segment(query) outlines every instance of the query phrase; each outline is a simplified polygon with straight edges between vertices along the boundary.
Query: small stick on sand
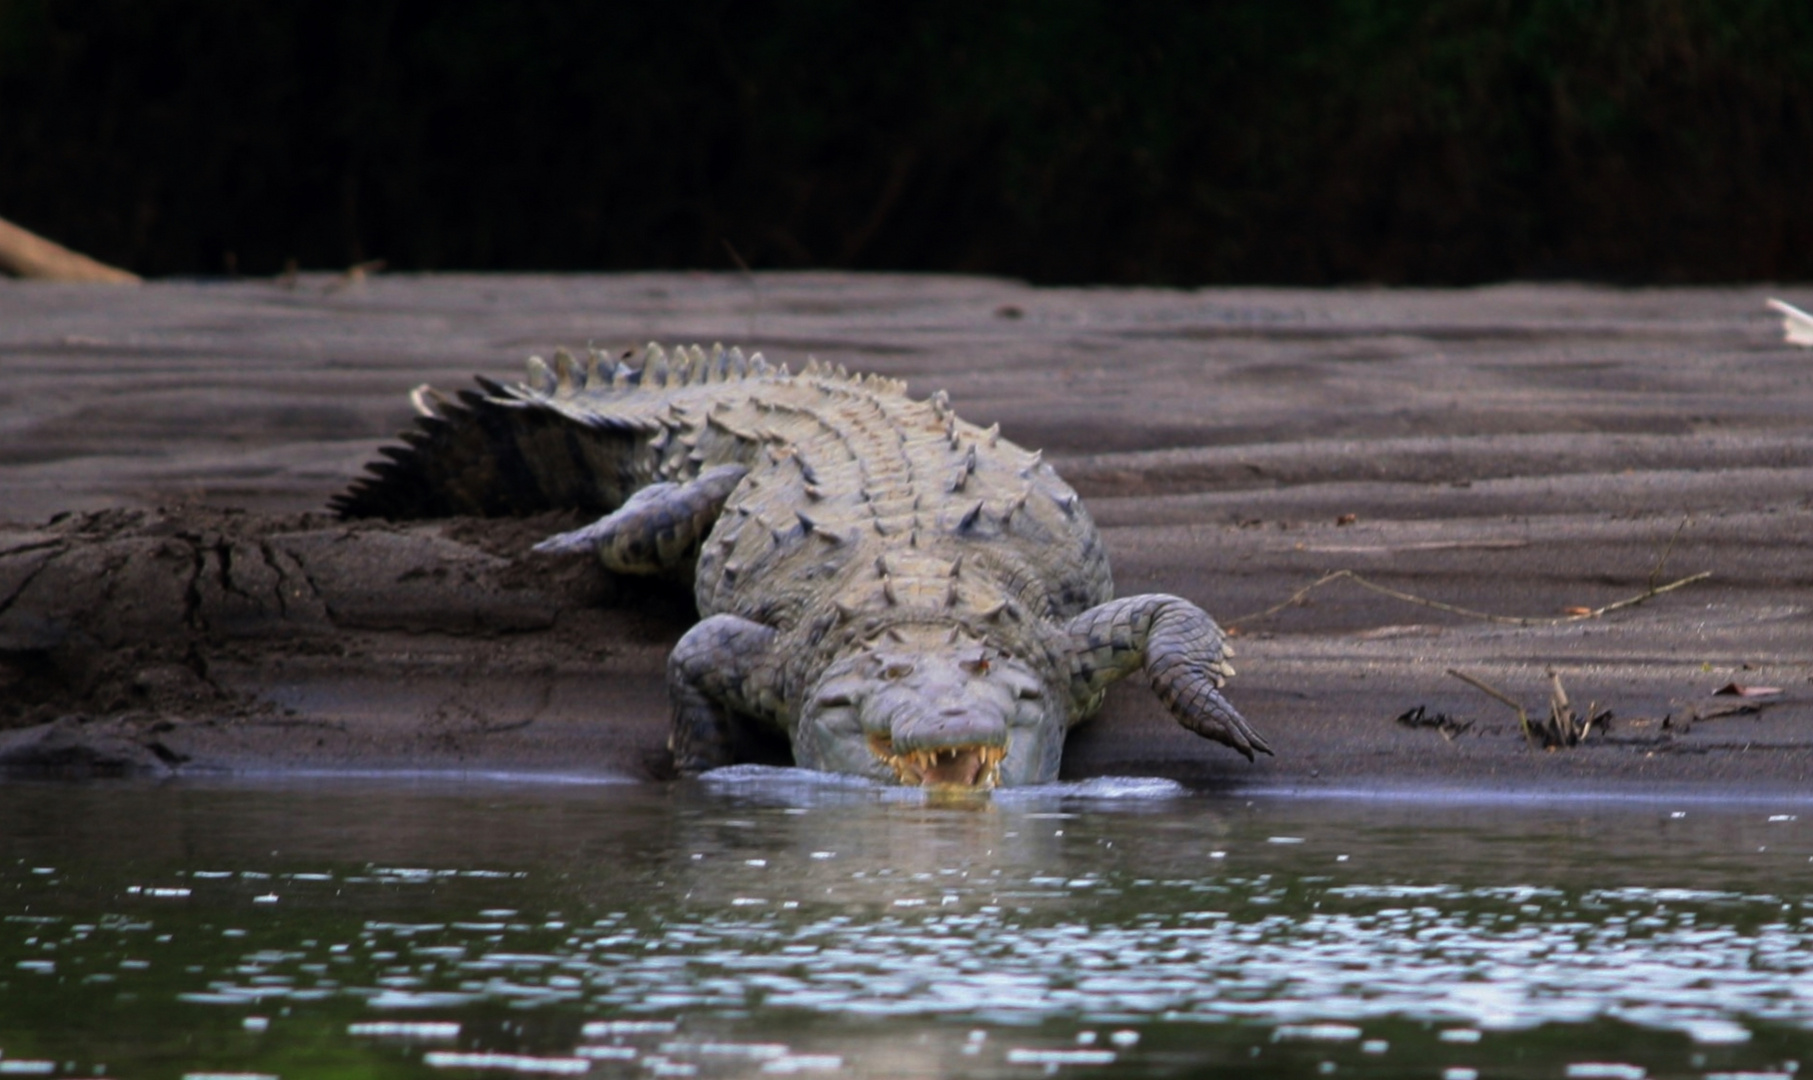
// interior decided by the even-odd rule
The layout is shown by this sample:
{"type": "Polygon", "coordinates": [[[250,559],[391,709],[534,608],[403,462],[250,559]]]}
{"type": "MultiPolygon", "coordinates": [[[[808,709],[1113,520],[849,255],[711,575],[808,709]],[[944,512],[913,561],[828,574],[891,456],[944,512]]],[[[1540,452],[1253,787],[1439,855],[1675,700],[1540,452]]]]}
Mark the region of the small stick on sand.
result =
{"type": "Polygon", "coordinates": [[[1532,726],[1527,713],[1522,705],[1498,689],[1472,675],[1450,668],[1446,673],[1474,687],[1513,709],[1518,717],[1521,730],[1528,743],[1532,746],[1541,747],[1542,741],[1532,726]]]}
{"type": "Polygon", "coordinates": [[[140,278],[130,272],[109,266],[70,250],[0,218],[0,271],[24,278],[56,281],[130,284],[139,282],[140,278]]]}
{"type": "Polygon", "coordinates": [[[1684,515],[1680,523],[1675,530],[1650,573],[1647,584],[1652,591],[1655,587],[1656,583],[1678,539],[1691,520],[1690,515],[1684,515]]]}
{"type": "Polygon", "coordinates": [[[1227,620],[1226,626],[1235,627],[1273,615],[1297,604],[1314,590],[1343,579],[1349,580],[1363,588],[1412,604],[1494,623],[1523,626],[1556,626],[1592,619],[1614,611],[1636,606],[1658,596],[1711,577],[1712,571],[1705,571],[1659,586],[1652,586],[1641,593],[1601,607],[1555,617],[1509,616],[1475,610],[1422,597],[1373,582],[1349,570],[1339,570],[1327,574],[1294,593],[1287,599],[1264,610],[1227,620]]]}
{"type": "Polygon", "coordinates": [[[1551,751],[1579,746],[1587,740],[1596,724],[1606,732],[1613,715],[1609,709],[1601,710],[1595,702],[1590,702],[1584,716],[1574,710],[1557,669],[1548,669],[1551,685],[1547,724],[1533,724],[1525,708],[1508,695],[1475,676],[1450,668],[1445,673],[1470,685],[1513,709],[1517,714],[1523,735],[1530,746],[1551,751]]]}

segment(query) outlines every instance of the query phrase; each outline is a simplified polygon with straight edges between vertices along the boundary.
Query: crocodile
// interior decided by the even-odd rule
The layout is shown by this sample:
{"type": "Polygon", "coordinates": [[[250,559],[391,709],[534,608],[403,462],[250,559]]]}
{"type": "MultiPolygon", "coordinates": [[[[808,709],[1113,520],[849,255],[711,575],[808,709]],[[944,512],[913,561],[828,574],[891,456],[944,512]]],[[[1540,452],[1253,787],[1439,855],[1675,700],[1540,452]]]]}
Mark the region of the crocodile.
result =
{"type": "Polygon", "coordinates": [[[798,374],[737,349],[650,346],[632,369],[633,353],[530,358],[525,382],[507,386],[485,378],[451,398],[423,385],[412,394],[418,423],[330,505],[343,517],[417,518],[454,515],[524,515],[558,508],[600,515],[595,523],[547,538],[536,551],[594,553],[611,572],[690,579],[700,619],[678,642],[668,660],[673,765],[683,775],[733,763],[754,732],[784,733],[797,766],[928,788],[984,789],[1055,781],[1066,732],[1098,711],[1110,684],[1140,669],[1181,726],[1246,756],[1273,751],[1221,694],[1232,652],[1216,622],[1188,599],[1160,594],[1115,598],[1101,537],[1077,495],[1038,454],[954,415],[946,392],[910,399],[903,381],[809,361],[798,374]]]}

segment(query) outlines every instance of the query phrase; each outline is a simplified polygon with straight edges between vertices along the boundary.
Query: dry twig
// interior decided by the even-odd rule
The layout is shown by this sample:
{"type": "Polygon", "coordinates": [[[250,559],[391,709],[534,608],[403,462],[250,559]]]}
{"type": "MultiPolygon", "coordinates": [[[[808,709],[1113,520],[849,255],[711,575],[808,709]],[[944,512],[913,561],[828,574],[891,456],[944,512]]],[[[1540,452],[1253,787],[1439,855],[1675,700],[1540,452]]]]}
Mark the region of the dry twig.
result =
{"type": "Polygon", "coordinates": [[[1691,520],[1690,515],[1684,515],[1681,521],[1665,546],[1649,576],[1647,585],[1653,590],[1660,575],[1678,539],[1691,520]]]}
{"type": "Polygon", "coordinates": [[[1447,674],[1469,684],[1513,709],[1518,717],[1520,728],[1525,738],[1533,745],[1540,745],[1540,741],[1535,734],[1527,713],[1522,705],[1496,688],[1473,676],[1455,669],[1447,669],[1447,674]]]}
{"type": "Polygon", "coordinates": [[[1391,588],[1369,580],[1350,570],[1339,570],[1327,574],[1299,590],[1283,601],[1266,609],[1229,620],[1225,625],[1235,628],[1252,621],[1268,617],[1298,604],[1313,591],[1344,578],[1365,589],[1412,604],[1494,623],[1524,626],[1544,626],[1563,625],[1600,617],[1611,612],[1637,606],[1655,597],[1712,577],[1712,571],[1705,571],[1658,586],[1652,586],[1641,593],[1600,607],[1552,617],[1508,616],[1471,609],[1434,600],[1391,588]]]}
{"type": "Polygon", "coordinates": [[[1543,725],[1532,722],[1526,709],[1513,698],[1477,677],[1455,669],[1448,669],[1447,674],[1467,683],[1513,709],[1518,717],[1521,731],[1530,746],[1553,750],[1577,746],[1586,740],[1597,725],[1602,732],[1607,731],[1613,715],[1609,709],[1600,709],[1595,702],[1590,702],[1584,716],[1574,710],[1557,671],[1550,668],[1551,689],[1548,720],[1543,725]]]}

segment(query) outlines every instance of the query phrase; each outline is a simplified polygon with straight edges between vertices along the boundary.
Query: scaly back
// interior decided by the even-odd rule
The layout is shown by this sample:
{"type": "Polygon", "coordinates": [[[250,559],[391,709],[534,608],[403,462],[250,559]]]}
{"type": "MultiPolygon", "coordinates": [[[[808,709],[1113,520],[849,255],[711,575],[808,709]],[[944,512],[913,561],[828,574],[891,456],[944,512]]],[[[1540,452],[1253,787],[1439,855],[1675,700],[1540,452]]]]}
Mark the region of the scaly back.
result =
{"type": "Polygon", "coordinates": [[[760,386],[770,391],[802,380],[839,384],[853,392],[904,396],[905,383],[877,377],[851,377],[842,369],[812,363],[797,377],[756,355],[746,358],[740,349],[677,348],[671,357],[657,344],[648,345],[638,370],[597,349],[583,366],[565,349],[556,351],[553,365],[532,356],[524,383],[508,386],[478,376],[479,390],[464,390],[451,399],[424,385],[411,395],[419,415],[416,426],[398,435],[408,445],[381,448],[383,458],[329,504],[340,516],[412,519],[460,515],[511,516],[568,508],[601,515],[621,505],[632,492],[655,481],[693,476],[704,458],[697,446],[707,409],[741,403],[760,386]]]}
{"type": "Polygon", "coordinates": [[[801,611],[841,606],[933,612],[954,596],[970,617],[1012,596],[1032,618],[1064,619],[1113,595],[1099,536],[1076,496],[1036,454],[955,416],[942,392],[922,401],[907,398],[901,381],[811,363],[797,375],[735,350],[682,348],[670,355],[651,344],[638,371],[595,351],[585,369],[563,349],[552,366],[531,358],[525,383],[508,387],[486,380],[451,403],[424,388],[415,392],[419,425],[333,505],[344,516],[414,517],[525,514],[560,508],[607,514],[649,483],[689,480],[713,465],[737,464],[748,468],[702,556],[697,583],[701,614],[730,610],[785,622],[801,611]],[[957,565],[967,563],[972,587],[951,592],[957,565]]]}

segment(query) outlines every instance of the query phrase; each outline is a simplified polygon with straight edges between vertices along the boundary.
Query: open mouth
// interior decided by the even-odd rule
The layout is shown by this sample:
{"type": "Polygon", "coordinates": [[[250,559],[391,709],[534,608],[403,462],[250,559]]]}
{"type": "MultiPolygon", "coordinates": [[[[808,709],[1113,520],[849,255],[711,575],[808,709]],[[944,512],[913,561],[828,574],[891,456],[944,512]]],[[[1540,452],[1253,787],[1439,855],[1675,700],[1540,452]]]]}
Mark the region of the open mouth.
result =
{"type": "Polygon", "coordinates": [[[1000,765],[1006,753],[1005,746],[975,745],[894,752],[890,737],[883,735],[870,735],[868,741],[871,752],[890,767],[902,785],[930,788],[957,788],[975,790],[990,790],[998,783],[1000,765]]]}

